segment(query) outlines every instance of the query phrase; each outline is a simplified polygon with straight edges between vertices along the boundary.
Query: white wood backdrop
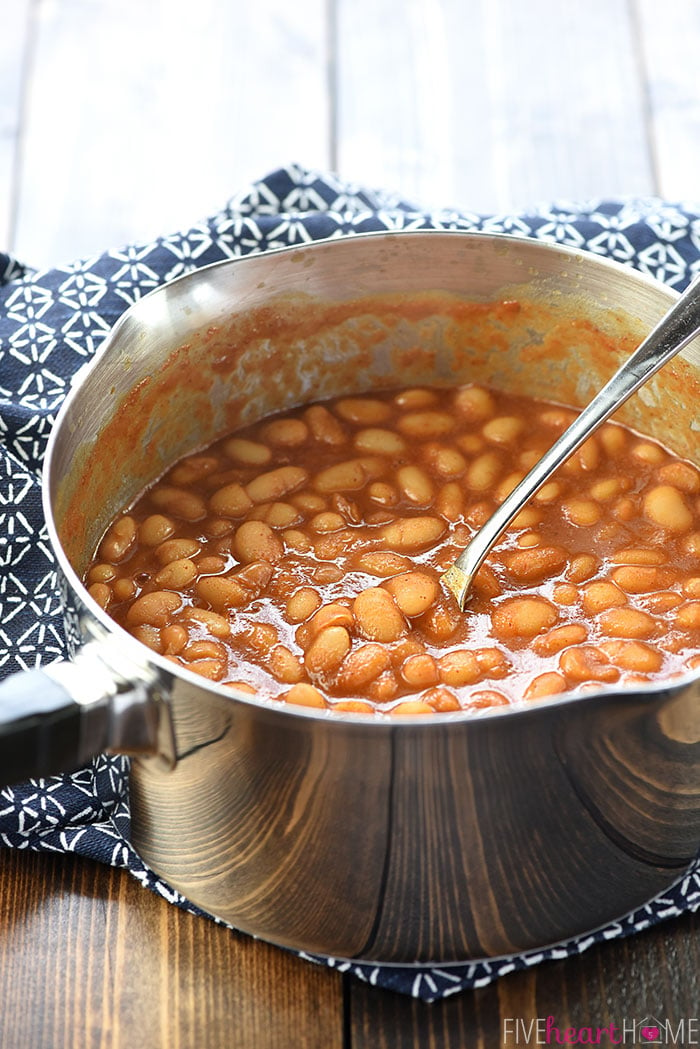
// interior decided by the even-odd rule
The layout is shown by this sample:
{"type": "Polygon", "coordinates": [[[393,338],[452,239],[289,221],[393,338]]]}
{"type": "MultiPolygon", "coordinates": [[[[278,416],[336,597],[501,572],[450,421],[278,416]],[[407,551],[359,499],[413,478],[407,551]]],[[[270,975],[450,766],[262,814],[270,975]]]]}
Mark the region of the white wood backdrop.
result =
{"type": "Polygon", "coordinates": [[[289,161],[332,170],[362,183],[392,189],[415,201],[486,212],[523,207],[541,200],[648,194],[698,201],[700,189],[700,0],[402,0],[91,0],[0,0],[0,244],[36,265],[46,265],[178,228],[212,211],[250,181],[289,161]]]}

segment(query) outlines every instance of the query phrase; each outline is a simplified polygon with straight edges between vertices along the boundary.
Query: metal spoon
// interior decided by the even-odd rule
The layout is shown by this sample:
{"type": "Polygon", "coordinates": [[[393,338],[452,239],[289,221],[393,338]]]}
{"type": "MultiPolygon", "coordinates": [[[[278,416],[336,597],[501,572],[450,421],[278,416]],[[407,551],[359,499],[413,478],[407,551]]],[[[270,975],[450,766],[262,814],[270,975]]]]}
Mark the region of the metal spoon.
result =
{"type": "Polygon", "coordinates": [[[553,474],[609,416],[700,332],[700,274],[693,281],[650,334],[508,496],[489,519],[475,534],[452,566],[443,573],[442,582],[454,595],[463,611],[475,575],[495,543],[524,506],[550,478],[553,474]]]}

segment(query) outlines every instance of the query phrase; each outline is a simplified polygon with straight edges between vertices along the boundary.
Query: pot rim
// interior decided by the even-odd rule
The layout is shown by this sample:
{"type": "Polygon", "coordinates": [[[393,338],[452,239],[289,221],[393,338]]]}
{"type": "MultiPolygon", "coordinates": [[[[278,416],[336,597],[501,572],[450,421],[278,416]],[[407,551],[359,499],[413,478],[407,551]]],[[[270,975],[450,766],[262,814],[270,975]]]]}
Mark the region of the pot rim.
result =
{"type": "Polygon", "coordinates": [[[516,704],[475,711],[411,715],[394,718],[377,713],[365,714],[289,705],[269,697],[243,692],[207,679],[174,663],[137,640],[107,614],[91,596],[64,551],[55,523],[50,491],[50,479],[57,435],[73,401],[79,397],[89,374],[97,367],[126,324],[154,297],[165,294],[177,284],[195,280],[203,273],[224,267],[234,266],[263,257],[308,252],[357,240],[427,237],[435,239],[444,237],[477,239],[484,242],[509,244],[525,241],[574,263],[585,261],[663,293],[672,301],[679,297],[679,292],[653,277],[617,261],[590,251],[528,236],[457,229],[425,229],[379,230],[324,238],[301,245],[289,245],[218,261],[180,275],[149,291],[124,311],[109,331],[93,358],[77,372],[56,417],[48,441],[42,469],[42,504],[50,543],[58,565],[72,590],[107,635],[115,635],[124,642],[126,658],[131,658],[136,667],[147,662],[155,664],[166,678],[179,679],[222,698],[292,717],[299,717],[329,724],[338,723],[348,726],[384,728],[392,730],[470,724],[479,725],[494,719],[532,716],[553,708],[623,696],[652,699],[661,693],[679,693],[700,679],[700,671],[689,671],[679,676],[633,688],[606,687],[581,693],[568,692],[534,701],[523,700],[516,704]]]}

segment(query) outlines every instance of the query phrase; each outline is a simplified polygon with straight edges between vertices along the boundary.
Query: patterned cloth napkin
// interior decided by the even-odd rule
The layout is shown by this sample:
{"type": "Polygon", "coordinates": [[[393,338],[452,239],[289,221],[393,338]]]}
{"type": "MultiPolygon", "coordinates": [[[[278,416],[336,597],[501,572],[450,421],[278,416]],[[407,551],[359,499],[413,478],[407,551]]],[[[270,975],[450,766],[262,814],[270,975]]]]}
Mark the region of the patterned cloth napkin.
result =
{"type": "MultiPolygon", "coordinates": [[[[75,372],[97,351],[110,328],[128,306],[163,282],[206,264],[268,249],[368,231],[428,228],[501,232],[579,247],[624,262],[681,290],[700,269],[700,205],[671,204],[658,199],[596,200],[580,204],[565,202],[535,208],[526,214],[486,217],[467,212],[443,211],[427,213],[397,197],[344,183],[336,177],[293,166],[272,173],[233,199],[223,210],[190,229],[38,273],[0,253],[0,675],[61,658],[65,644],[52,555],[46,536],[40,501],[40,467],[49,430],[75,372]]],[[[201,913],[148,869],[129,842],[128,759],[100,756],[85,770],[0,791],[0,845],[13,848],[74,853],[130,870],[144,885],[185,909],[201,913]]],[[[432,1001],[467,988],[483,986],[506,973],[581,952],[593,943],[633,934],[663,920],[700,907],[700,861],[665,894],[606,928],[545,950],[442,969],[381,967],[331,959],[308,958],[351,973],[370,983],[432,1001]]]]}

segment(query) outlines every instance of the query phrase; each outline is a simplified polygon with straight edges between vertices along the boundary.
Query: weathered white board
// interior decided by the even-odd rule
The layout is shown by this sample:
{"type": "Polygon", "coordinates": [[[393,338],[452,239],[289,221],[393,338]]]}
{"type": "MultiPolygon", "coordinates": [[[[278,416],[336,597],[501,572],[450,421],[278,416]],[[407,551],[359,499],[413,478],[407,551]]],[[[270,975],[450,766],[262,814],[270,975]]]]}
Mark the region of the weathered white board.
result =
{"type": "Polygon", "coordinates": [[[329,125],[324,0],[298,0],[293,6],[284,0],[196,0],[38,0],[35,63],[27,93],[23,155],[15,247],[18,253],[38,264],[48,264],[180,228],[220,207],[241,185],[292,159],[324,167],[328,159],[329,125]]]}
{"type": "Polygon", "coordinates": [[[339,0],[338,162],[342,171],[360,180],[390,185],[419,199],[486,212],[525,205],[536,200],[650,192],[653,187],[635,30],[627,0],[526,0],[408,0],[397,6],[390,0],[339,0]]]}

